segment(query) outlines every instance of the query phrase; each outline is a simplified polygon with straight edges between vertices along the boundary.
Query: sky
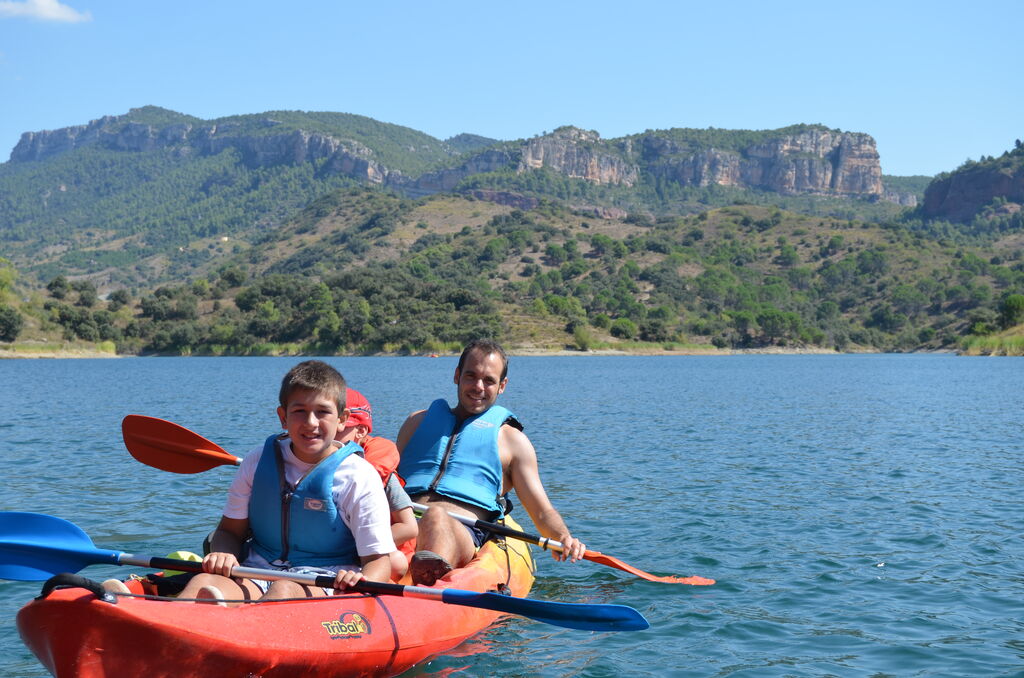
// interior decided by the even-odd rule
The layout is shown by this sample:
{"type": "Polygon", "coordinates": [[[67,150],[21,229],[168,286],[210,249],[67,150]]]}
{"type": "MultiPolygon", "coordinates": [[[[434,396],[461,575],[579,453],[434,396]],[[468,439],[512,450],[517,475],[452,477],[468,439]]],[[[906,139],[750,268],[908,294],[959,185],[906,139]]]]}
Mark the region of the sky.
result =
{"type": "Polygon", "coordinates": [[[1000,155],[1024,135],[1024,0],[866,0],[838,3],[822,1],[558,0],[513,2],[401,0],[379,3],[344,0],[179,0],[173,3],[130,0],[0,0],[0,160],[6,160],[23,132],[58,129],[151,104],[206,119],[274,110],[334,111],[358,114],[415,129],[441,139],[465,132],[503,140],[529,138],[567,124],[598,132],[604,139],[666,128],[773,129],[803,122],[874,136],[885,175],[933,175],[985,155],[1000,155]]]}

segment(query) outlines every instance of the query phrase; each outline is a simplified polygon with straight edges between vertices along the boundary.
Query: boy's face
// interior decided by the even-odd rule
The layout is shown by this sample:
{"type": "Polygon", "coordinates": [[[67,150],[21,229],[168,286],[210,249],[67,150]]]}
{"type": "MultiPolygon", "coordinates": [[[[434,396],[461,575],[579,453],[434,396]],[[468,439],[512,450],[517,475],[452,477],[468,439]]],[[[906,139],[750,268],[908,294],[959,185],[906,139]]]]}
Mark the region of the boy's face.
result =
{"type": "Polygon", "coordinates": [[[291,440],[292,451],[301,460],[308,463],[316,463],[331,453],[341,423],[348,419],[348,410],[339,413],[336,401],[331,397],[318,392],[304,389],[295,389],[289,394],[286,407],[279,407],[278,412],[282,427],[286,429],[291,440]]]}

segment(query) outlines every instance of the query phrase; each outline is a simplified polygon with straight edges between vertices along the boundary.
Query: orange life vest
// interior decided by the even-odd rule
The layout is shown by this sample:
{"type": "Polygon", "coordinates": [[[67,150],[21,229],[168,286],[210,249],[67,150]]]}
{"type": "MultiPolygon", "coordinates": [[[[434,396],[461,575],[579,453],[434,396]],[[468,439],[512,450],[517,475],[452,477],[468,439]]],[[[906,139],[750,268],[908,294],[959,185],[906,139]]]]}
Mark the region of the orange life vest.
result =
{"type": "MultiPolygon", "coordinates": [[[[360,443],[364,450],[364,458],[371,463],[380,476],[385,485],[391,474],[395,474],[399,481],[404,486],[405,482],[396,472],[400,457],[395,443],[388,439],[381,437],[366,436],[360,443]]],[[[398,546],[400,551],[409,558],[416,550],[416,539],[411,539],[398,546]]]]}
{"type": "MultiPolygon", "coordinates": [[[[366,436],[359,444],[364,448],[364,458],[371,463],[380,476],[383,483],[386,483],[390,475],[396,471],[400,459],[396,444],[388,439],[381,437],[366,436]]],[[[400,482],[404,485],[404,481],[399,477],[400,482]]]]}

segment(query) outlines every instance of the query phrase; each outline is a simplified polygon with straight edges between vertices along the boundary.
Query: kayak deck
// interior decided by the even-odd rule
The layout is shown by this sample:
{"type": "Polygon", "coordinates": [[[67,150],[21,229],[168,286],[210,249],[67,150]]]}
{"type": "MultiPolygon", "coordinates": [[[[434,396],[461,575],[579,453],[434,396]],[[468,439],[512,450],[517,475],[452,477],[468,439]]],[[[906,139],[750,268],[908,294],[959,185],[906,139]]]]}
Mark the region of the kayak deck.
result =
{"type": "MultiPolygon", "coordinates": [[[[62,588],[26,604],[17,615],[18,630],[25,644],[57,678],[103,678],[130,675],[184,678],[219,675],[264,677],[393,676],[431,656],[446,651],[493,623],[501,613],[422,599],[356,594],[314,599],[255,602],[229,607],[143,594],[142,582],[128,581],[134,595],[119,595],[109,603],[84,588],[62,588]]],[[[525,598],[532,586],[534,566],[527,544],[512,540],[487,542],[472,562],[438,581],[434,588],[505,592],[525,598]]]]}

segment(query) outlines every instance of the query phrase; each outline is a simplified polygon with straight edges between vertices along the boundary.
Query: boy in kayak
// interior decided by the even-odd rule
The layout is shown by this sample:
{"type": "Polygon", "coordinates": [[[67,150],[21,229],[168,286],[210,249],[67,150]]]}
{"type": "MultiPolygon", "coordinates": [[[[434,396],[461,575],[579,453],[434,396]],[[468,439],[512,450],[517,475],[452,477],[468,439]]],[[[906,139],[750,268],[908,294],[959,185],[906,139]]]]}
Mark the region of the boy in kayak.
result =
{"type": "Polygon", "coordinates": [[[396,471],[399,460],[399,454],[395,443],[388,439],[372,435],[372,406],[362,393],[352,388],[347,388],[347,406],[350,416],[339,431],[337,441],[343,443],[354,442],[364,449],[363,457],[375,468],[382,480],[390,509],[392,537],[399,549],[390,553],[393,580],[398,581],[408,570],[408,554],[411,555],[418,532],[418,527],[411,500],[396,471]]]}
{"type": "Polygon", "coordinates": [[[504,512],[502,496],[513,489],[542,535],[563,543],[564,552],[551,551],[556,560],[577,560],[583,557],[586,545],[572,537],[564,521],[547,496],[539,475],[536,451],[512,413],[494,403],[507,385],[507,357],[501,346],[489,340],[475,340],[465,347],[454,374],[458,400],[454,409],[443,399],[435,400],[428,409],[411,414],[400,429],[397,445],[401,455],[399,473],[406,481],[406,490],[416,502],[429,506],[419,523],[418,550],[409,564],[414,584],[431,585],[450,571],[469,562],[488,535],[479,529],[469,528],[447,514],[453,512],[489,522],[504,512]]]}
{"type": "Polygon", "coordinates": [[[252,451],[242,462],[230,488],[225,511],[211,539],[211,552],[203,558],[204,572],[193,578],[182,592],[181,598],[234,599],[277,599],[327,596],[332,590],[302,585],[297,582],[232,579],[228,576],[241,558],[246,566],[335,576],[334,590],[343,590],[361,580],[388,581],[391,570],[389,553],[395,550],[387,501],[380,478],[371,464],[361,457],[358,444],[335,442],[348,416],[345,379],[334,368],[320,361],[306,361],[291,368],[282,381],[277,412],[286,434],[270,436],[262,447],[252,451]],[[243,546],[252,532],[248,550],[243,546]]]}

